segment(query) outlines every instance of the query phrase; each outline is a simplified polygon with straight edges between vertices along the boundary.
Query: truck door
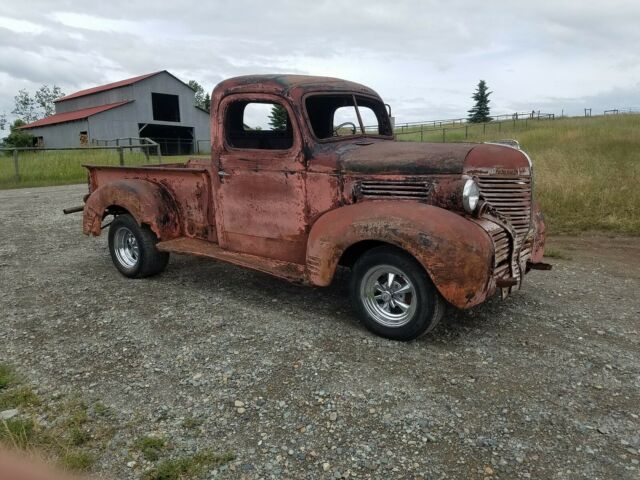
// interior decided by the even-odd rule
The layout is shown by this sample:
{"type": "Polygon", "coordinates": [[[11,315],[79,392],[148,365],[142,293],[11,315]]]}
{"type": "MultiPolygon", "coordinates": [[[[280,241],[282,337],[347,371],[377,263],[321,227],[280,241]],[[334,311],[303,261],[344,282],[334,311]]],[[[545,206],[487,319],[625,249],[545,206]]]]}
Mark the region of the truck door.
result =
{"type": "Polygon", "coordinates": [[[216,222],[221,247],[229,250],[302,264],[305,258],[307,235],[305,184],[305,167],[302,152],[302,140],[296,120],[289,105],[280,97],[268,94],[244,95],[225,96],[218,108],[217,125],[213,130],[217,138],[214,144],[218,161],[218,172],[213,172],[216,201],[216,222]]]}

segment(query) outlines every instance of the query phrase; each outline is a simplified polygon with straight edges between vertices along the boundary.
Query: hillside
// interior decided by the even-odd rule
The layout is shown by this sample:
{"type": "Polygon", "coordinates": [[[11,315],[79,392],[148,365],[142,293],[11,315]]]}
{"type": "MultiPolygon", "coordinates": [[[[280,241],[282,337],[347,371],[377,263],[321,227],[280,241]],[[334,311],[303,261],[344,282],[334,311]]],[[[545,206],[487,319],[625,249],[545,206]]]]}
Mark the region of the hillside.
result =
{"type": "MultiPolygon", "coordinates": [[[[640,115],[618,115],[583,118],[568,118],[552,120],[528,120],[526,130],[523,121],[519,121],[515,127],[511,121],[487,125],[485,135],[481,125],[469,127],[468,134],[469,141],[487,141],[510,138],[517,139],[533,159],[535,180],[535,194],[543,209],[551,233],[563,233],[596,230],[640,235],[640,115]]],[[[464,126],[456,125],[457,129],[447,129],[445,134],[448,141],[464,141],[465,131],[464,126]]],[[[442,130],[422,134],[425,140],[442,141],[442,130]]],[[[398,136],[400,140],[420,141],[420,133],[417,129],[413,134],[398,136]]]]}

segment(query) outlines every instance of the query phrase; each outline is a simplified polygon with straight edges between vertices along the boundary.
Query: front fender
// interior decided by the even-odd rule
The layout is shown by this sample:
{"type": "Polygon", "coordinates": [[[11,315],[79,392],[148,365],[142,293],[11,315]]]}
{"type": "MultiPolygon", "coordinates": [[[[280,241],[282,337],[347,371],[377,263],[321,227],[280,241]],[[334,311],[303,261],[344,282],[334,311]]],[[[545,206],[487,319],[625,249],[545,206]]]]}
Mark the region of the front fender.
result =
{"type": "Polygon", "coordinates": [[[108,183],[95,190],[88,198],[84,206],[83,223],[83,233],[87,235],[99,235],[101,231],[101,223],[109,207],[117,207],[127,210],[140,225],[147,224],[159,239],[165,240],[180,236],[179,215],[174,200],[166,189],[159,185],[145,180],[133,179],[125,179],[108,183]]]}
{"type": "Polygon", "coordinates": [[[341,256],[348,247],[363,240],[374,240],[392,244],[410,253],[423,266],[441,295],[450,303],[459,308],[467,308],[482,302],[492,292],[488,291],[493,259],[493,245],[488,234],[478,225],[453,212],[429,205],[396,201],[376,200],[358,203],[333,210],[323,215],[314,223],[309,236],[307,252],[307,275],[310,283],[321,286],[330,284],[341,256]]]}

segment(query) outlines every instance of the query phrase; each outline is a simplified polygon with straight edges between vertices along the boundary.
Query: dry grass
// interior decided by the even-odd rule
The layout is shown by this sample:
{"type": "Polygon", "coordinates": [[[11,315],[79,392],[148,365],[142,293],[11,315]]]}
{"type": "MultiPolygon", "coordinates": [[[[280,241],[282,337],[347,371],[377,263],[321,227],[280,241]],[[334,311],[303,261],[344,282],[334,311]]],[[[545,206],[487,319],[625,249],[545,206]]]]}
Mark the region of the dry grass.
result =
{"type": "MultiPolygon", "coordinates": [[[[514,126],[512,122],[504,122],[499,128],[497,124],[487,126],[484,136],[481,125],[469,128],[469,141],[489,141],[515,137],[530,155],[534,164],[536,197],[545,213],[550,233],[573,233],[590,230],[597,230],[636,235],[640,233],[640,115],[619,115],[615,116],[584,118],[570,118],[542,121],[529,121],[525,131],[522,121],[514,126]]],[[[447,139],[464,141],[465,132],[464,128],[447,132],[447,139]]],[[[410,135],[397,137],[402,140],[420,141],[420,134],[418,130],[410,135]]],[[[441,131],[429,135],[432,141],[443,136],[441,131]]]]}

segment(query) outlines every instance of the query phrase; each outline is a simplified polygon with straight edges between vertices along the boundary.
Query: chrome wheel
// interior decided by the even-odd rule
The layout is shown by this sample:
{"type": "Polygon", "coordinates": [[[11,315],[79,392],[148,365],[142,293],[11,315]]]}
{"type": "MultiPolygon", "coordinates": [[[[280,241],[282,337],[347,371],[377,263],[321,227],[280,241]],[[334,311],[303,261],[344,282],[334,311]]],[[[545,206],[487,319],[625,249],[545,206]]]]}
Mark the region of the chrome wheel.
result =
{"type": "Polygon", "coordinates": [[[361,283],[360,296],[362,303],[369,314],[375,321],[384,326],[395,328],[402,327],[411,321],[415,313],[417,304],[416,290],[408,275],[396,267],[389,265],[377,265],[366,272],[361,283]]]}
{"type": "Polygon", "coordinates": [[[120,264],[127,269],[134,269],[138,264],[140,257],[140,249],[136,238],[132,231],[122,225],[115,233],[114,238],[114,252],[117,259],[120,264]]]}

